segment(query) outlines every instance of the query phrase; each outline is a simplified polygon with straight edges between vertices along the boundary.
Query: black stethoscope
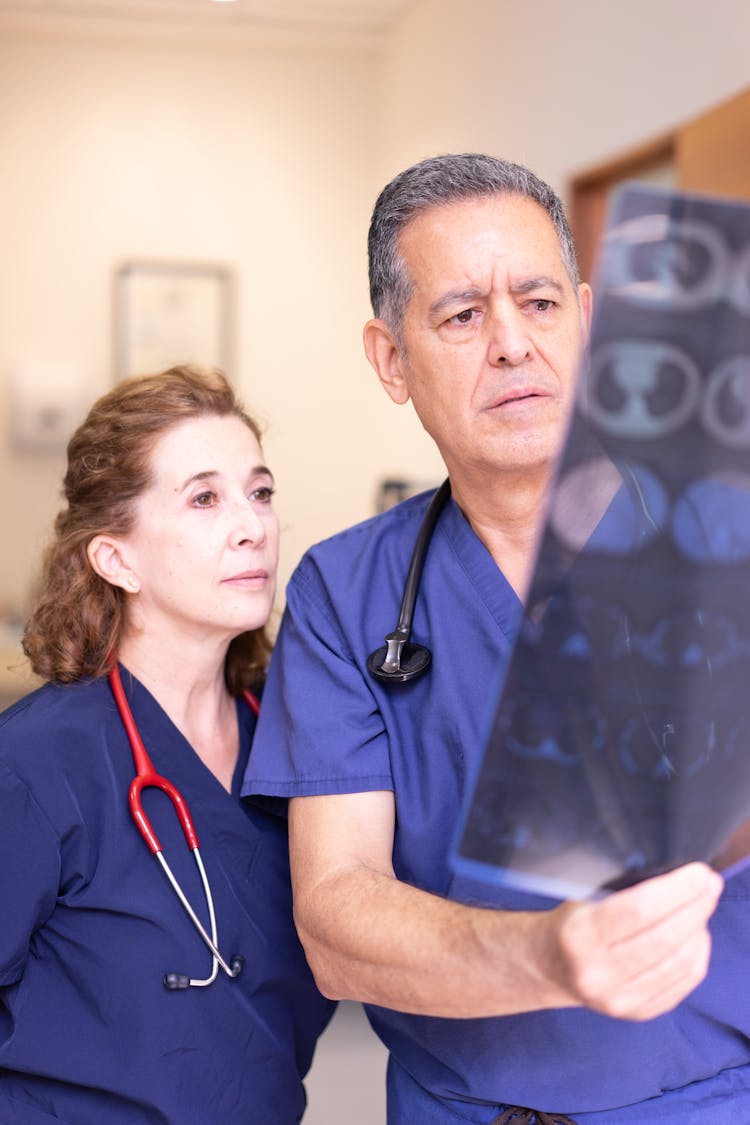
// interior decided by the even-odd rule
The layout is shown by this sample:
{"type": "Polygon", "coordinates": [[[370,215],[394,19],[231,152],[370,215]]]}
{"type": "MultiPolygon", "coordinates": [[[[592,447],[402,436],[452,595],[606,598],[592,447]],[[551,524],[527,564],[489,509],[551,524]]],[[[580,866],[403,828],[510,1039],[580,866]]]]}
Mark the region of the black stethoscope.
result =
{"type": "Polygon", "coordinates": [[[372,676],[381,682],[392,685],[409,682],[422,675],[429,668],[432,658],[430,650],[424,646],[410,643],[412,620],[420,580],[428,548],[438,519],[451,495],[450,479],[446,479],[437,490],[428,507],[418,532],[405,583],[397,626],[385,638],[385,644],[368,656],[367,667],[372,676]]]}
{"type": "MultiPolygon", "coordinates": [[[[117,664],[113,663],[108,676],[119,714],[131,745],[136,772],[129,789],[129,805],[131,814],[148,848],[158,861],[191,921],[212,955],[212,970],[208,977],[195,979],[181,973],[169,972],[164,975],[163,984],[168,990],[183,990],[193,987],[206,987],[214,982],[220,966],[230,979],[238,978],[244,966],[244,957],[235,954],[227,961],[218,949],[218,932],[211,889],[200,853],[197,833],[185,799],[173,783],[157,773],[138,731],[133,714],[126,696],[117,664]],[[200,921],[165,858],[162,847],[144,810],[141,799],[142,790],[149,787],[161,789],[171,801],[200,874],[209,916],[210,934],[200,921]]],[[[259,712],[259,700],[250,691],[243,691],[242,695],[257,718],[259,712]]]]}

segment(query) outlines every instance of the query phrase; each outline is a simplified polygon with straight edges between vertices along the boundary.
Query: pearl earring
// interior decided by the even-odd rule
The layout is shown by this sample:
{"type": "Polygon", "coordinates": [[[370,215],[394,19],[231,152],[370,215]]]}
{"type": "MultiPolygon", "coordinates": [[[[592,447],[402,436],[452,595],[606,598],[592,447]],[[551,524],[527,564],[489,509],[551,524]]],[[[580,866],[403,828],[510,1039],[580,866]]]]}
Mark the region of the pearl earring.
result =
{"type": "Polygon", "coordinates": [[[139,584],[136,576],[130,575],[127,580],[129,586],[133,591],[137,591],[139,588],[139,584]]]}

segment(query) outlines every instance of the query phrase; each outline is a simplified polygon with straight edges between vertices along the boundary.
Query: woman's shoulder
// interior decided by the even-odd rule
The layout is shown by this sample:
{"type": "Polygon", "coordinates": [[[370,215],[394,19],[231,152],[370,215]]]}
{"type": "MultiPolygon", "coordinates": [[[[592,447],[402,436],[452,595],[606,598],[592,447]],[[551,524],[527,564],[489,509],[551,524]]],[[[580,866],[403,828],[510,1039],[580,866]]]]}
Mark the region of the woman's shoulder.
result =
{"type": "Polygon", "coordinates": [[[87,679],[71,684],[48,683],[20,699],[0,714],[0,758],[6,760],[18,753],[27,754],[33,751],[36,757],[48,748],[53,751],[61,736],[81,734],[91,731],[93,719],[107,707],[114,707],[105,679],[87,679]]]}

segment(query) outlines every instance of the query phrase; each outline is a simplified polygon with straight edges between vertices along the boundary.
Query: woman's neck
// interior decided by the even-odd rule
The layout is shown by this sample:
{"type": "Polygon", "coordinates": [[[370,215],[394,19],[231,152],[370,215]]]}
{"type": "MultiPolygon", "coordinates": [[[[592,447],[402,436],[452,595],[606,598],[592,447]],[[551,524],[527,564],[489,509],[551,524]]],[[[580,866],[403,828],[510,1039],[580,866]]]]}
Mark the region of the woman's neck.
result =
{"type": "Polygon", "coordinates": [[[239,748],[239,737],[235,702],[227,690],[224,677],[226,645],[213,649],[210,643],[189,645],[184,638],[156,637],[152,634],[130,631],[122,638],[117,658],[149,691],[208,768],[226,789],[230,790],[239,748]]]}

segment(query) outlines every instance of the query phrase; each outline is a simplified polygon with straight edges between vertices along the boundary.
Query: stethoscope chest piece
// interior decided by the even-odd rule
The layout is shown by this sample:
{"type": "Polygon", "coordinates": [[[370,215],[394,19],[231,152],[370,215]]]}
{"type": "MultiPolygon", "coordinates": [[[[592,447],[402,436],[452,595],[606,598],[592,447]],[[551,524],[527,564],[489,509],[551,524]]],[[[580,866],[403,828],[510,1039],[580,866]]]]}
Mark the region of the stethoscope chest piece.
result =
{"type": "Polygon", "coordinates": [[[431,663],[432,657],[430,652],[426,647],[404,641],[397,633],[391,633],[385,638],[387,643],[368,656],[367,667],[371,674],[378,680],[385,683],[405,683],[417,678],[427,671],[431,663]]]}
{"type": "Polygon", "coordinates": [[[438,489],[430,502],[417,536],[405,583],[397,625],[394,630],[385,636],[385,644],[370,654],[367,660],[367,668],[371,675],[381,683],[393,685],[412,681],[428,670],[432,659],[429,648],[410,642],[411,628],[417,593],[427,551],[438,517],[450,498],[451,492],[450,480],[446,479],[438,489]]]}

